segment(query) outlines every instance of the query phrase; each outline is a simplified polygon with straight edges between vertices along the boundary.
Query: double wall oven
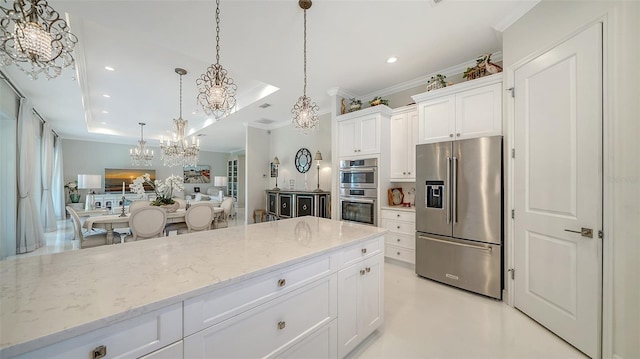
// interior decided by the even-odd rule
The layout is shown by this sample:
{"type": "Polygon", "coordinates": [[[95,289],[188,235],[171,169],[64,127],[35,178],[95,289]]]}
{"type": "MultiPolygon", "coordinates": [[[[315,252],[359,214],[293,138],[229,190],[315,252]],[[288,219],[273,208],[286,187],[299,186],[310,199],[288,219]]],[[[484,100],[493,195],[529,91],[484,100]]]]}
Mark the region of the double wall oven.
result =
{"type": "Polygon", "coordinates": [[[339,173],[340,183],[339,195],[340,215],[340,220],[357,222],[377,226],[377,190],[378,184],[377,159],[373,158],[371,159],[345,160],[340,161],[340,169],[339,173]]]}

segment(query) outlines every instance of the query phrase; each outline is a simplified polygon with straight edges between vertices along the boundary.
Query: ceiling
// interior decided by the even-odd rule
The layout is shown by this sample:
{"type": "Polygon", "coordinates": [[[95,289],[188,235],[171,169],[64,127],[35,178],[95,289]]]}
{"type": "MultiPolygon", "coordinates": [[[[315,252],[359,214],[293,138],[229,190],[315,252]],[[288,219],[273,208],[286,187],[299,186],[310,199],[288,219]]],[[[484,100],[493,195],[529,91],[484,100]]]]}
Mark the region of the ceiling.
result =
{"type": "MultiPolygon", "coordinates": [[[[145,122],[145,137],[151,146],[157,146],[159,137],[171,135],[172,119],[179,116],[179,76],[173,71],[178,66],[189,71],[183,78],[183,118],[189,121],[189,134],[200,134],[202,150],[226,152],[243,150],[245,142],[245,125],[275,127],[290,123],[292,106],[302,94],[303,76],[303,12],[294,1],[257,1],[221,0],[221,40],[220,61],[238,85],[238,106],[234,113],[218,121],[208,118],[196,102],[197,93],[196,80],[215,59],[215,1],[164,0],[117,1],[91,0],[60,1],[50,0],[50,5],[60,12],[68,13],[72,32],[80,39],[74,53],[77,71],[65,69],[59,78],[31,80],[13,65],[3,70],[62,138],[68,138],[134,145],[140,134],[139,122],[145,122]],[[116,71],[105,71],[105,66],[112,66],[116,71]],[[265,102],[272,106],[260,108],[265,102]]],[[[501,51],[501,32],[538,2],[518,0],[466,1],[445,0],[437,4],[426,0],[355,1],[315,0],[307,15],[307,46],[308,94],[320,107],[320,113],[330,112],[328,90],[337,87],[354,96],[364,96],[474,59],[482,53],[501,51]],[[395,64],[385,63],[390,55],[399,58],[395,64]]]]}

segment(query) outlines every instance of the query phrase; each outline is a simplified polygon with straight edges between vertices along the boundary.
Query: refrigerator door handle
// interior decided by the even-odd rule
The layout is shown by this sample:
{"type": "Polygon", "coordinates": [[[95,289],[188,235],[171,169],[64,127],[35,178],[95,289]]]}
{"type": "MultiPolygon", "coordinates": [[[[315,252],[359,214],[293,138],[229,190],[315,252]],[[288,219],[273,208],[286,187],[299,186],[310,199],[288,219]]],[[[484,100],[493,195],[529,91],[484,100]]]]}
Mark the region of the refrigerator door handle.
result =
{"type": "MultiPolygon", "coordinates": [[[[445,189],[446,195],[445,201],[446,209],[446,216],[447,224],[451,224],[451,213],[450,198],[449,189],[445,189]]],[[[451,157],[447,157],[447,164],[446,169],[447,167],[446,178],[446,182],[445,188],[452,188],[450,187],[449,187],[451,183],[450,175],[451,167],[451,157]]]]}
{"type": "Polygon", "coordinates": [[[458,159],[454,155],[452,163],[453,170],[452,168],[453,175],[452,178],[452,214],[453,222],[457,224],[457,163],[458,159]]]}
{"type": "Polygon", "coordinates": [[[447,244],[459,246],[474,249],[486,251],[490,253],[492,253],[492,247],[477,246],[475,245],[461,243],[457,242],[442,240],[430,237],[427,237],[419,235],[418,238],[431,241],[447,244]]]}

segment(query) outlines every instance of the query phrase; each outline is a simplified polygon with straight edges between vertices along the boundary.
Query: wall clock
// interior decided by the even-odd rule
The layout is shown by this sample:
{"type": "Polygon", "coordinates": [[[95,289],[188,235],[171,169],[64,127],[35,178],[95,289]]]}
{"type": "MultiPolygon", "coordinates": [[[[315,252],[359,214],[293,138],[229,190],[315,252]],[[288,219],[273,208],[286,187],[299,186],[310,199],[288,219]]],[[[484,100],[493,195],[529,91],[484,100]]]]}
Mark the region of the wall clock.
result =
{"type": "Polygon", "coordinates": [[[310,168],[312,159],[310,151],[306,148],[302,148],[300,149],[299,149],[295,156],[295,165],[298,172],[302,173],[306,173],[310,168]]]}

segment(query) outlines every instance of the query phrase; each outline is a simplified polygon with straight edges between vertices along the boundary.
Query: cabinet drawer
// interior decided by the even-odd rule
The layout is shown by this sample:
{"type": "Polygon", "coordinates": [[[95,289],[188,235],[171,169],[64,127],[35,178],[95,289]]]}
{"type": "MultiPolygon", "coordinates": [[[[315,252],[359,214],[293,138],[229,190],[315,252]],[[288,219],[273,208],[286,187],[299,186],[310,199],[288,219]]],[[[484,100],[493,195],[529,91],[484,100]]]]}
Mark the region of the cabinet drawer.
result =
{"type": "Polygon", "coordinates": [[[382,210],[381,213],[381,218],[383,219],[387,219],[404,221],[415,222],[415,212],[410,211],[388,210],[382,210]]]}
{"type": "Polygon", "coordinates": [[[415,251],[412,249],[408,249],[396,246],[390,244],[386,244],[385,255],[386,257],[410,263],[415,264],[415,251]]]}
{"type": "Polygon", "coordinates": [[[150,354],[140,358],[141,359],[183,359],[183,340],[175,343],[171,345],[156,351],[150,354]]]}
{"type": "Polygon", "coordinates": [[[310,262],[285,268],[275,272],[266,274],[244,282],[184,301],[184,330],[185,336],[211,326],[240,313],[250,309],[275,297],[284,294],[336,271],[336,254],[329,256],[323,256],[310,262]]]}
{"type": "Polygon", "coordinates": [[[385,239],[385,243],[404,248],[414,250],[415,248],[415,234],[413,235],[394,233],[387,233],[385,239]]]}
{"type": "Polygon", "coordinates": [[[328,359],[337,357],[337,318],[328,325],[318,330],[310,335],[281,354],[276,356],[279,359],[285,359],[290,358],[292,359],[303,358],[307,359],[316,358],[328,359]]]}
{"type": "Polygon", "coordinates": [[[383,248],[383,236],[381,236],[346,248],[340,252],[338,264],[340,269],[347,267],[357,262],[375,255],[382,252],[383,248]]]}
{"type": "Polygon", "coordinates": [[[269,302],[245,312],[235,317],[203,330],[185,338],[184,354],[186,358],[262,358],[276,355],[327,324],[336,318],[337,312],[337,274],[333,274],[269,302]]]}
{"type": "Polygon", "coordinates": [[[83,358],[93,358],[93,351],[101,346],[105,347],[107,358],[137,358],[178,341],[182,338],[182,302],[177,304],[112,325],[106,328],[96,330],[80,336],[45,347],[38,350],[26,353],[15,358],[46,358],[50,359],[83,358]]]}
{"type": "Polygon", "coordinates": [[[382,227],[387,229],[392,232],[401,233],[412,235],[415,235],[415,223],[413,222],[398,221],[396,220],[382,219],[382,227]]]}

